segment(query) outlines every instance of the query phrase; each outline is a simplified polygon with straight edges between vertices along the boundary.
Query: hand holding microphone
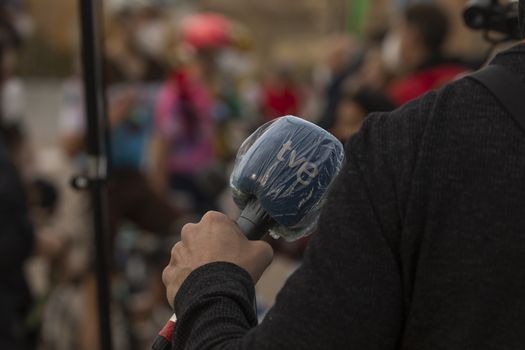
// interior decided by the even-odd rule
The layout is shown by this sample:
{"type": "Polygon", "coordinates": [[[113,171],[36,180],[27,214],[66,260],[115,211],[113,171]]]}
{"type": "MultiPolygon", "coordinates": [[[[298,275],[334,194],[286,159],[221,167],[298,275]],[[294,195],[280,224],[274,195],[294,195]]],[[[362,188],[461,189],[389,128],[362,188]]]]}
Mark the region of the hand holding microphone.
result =
{"type": "Polygon", "coordinates": [[[236,223],[220,212],[207,212],[198,224],[186,224],[181,233],[181,240],[173,248],[169,265],[164,269],[163,280],[167,289],[167,298],[171,305],[180,286],[190,272],[205,264],[218,261],[233,263],[245,269],[256,283],[273,259],[273,251],[269,244],[263,241],[250,241],[243,234],[236,223]]]}
{"type": "MultiPolygon", "coordinates": [[[[184,227],[181,234],[181,242],[177,243],[172,250],[170,263],[163,273],[163,280],[167,288],[167,297],[171,305],[178,289],[190,273],[197,268],[208,263],[219,261],[230,262],[240,266],[249,272],[255,284],[272,259],[272,250],[268,244],[258,240],[270,229],[274,238],[281,237],[291,241],[310,233],[314,230],[327,190],[341,168],[344,160],[344,152],[341,143],[327,132],[313,124],[294,116],[286,116],[266,124],[261,127],[245,141],[239,150],[230,182],[235,202],[243,210],[236,224],[221,213],[208,212],[198,224],[189,224],[184,227]]],[[[175,324],[174,316],[160,333],[152,347],[153,350],[166,350],[171,348],[170,343],[175,324]]]]}

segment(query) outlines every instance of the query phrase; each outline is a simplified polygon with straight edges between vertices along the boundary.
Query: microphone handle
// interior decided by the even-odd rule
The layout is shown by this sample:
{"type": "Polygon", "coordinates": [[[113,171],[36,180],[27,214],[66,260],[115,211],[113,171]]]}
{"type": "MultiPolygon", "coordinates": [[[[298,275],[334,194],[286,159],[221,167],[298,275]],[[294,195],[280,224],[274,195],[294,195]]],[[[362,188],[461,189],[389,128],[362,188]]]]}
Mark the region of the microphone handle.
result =
{"type": "Polygon", "coordinates": [[[244,208],[236,221],[241,231],[250,240],[260,240],[275,223],[275,222],[261,206],[258,200],[252,199],[248,203],[244,208]]]}
{"type": "MultiPolygon", "coordinates": [[[[241,230],[249,240],[258,240],[262,238],[275,223],[275,222],[261,206],[257,200],[252,199],[242,211],[239,217],[236,221],[241,230]]],[[[151,350],[171,350],[171,341],[175,327],[176,321],[176,316],[174,313],[173,315],[156,337],[154,342],[152,345],[151,350]]]]}

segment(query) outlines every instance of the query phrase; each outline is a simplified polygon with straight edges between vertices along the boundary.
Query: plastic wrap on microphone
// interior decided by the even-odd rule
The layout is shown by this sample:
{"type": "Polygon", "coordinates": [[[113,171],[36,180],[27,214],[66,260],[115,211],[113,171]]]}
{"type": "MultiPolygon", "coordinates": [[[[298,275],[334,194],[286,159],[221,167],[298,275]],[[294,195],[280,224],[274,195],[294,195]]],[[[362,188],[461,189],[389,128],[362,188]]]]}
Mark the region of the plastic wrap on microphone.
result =
{"type": "Polygon", "coordinates": [[[305,120],[292,116],[285,116],[265,124],[255,131],[242,145],[238,152],[230,183],[235,203],[242,209],[254,196],[277,224],[270,230],[273,237],[282,237],[290,242],[310,233],[315,229],[319,215],[327,190],[342,167],[344,160],[344,150],[342,144],[327,131],[305,120]]]}

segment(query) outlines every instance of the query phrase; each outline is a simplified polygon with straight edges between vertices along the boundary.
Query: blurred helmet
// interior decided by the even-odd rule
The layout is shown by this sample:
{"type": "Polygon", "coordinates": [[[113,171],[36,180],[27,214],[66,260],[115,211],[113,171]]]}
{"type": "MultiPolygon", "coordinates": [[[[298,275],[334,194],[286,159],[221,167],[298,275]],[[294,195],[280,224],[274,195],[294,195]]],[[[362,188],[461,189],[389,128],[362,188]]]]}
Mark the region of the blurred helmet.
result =
{"type": "Polygon", "coordinates": [[[224,46],[229,45],[232,39],[231,34],[232,24],[227,18],[219,14],[211,13],[199,13],[185,18],[182,22],[181,33],[184,42],[196,49],[208,49],[224,47],[224,46]]]}

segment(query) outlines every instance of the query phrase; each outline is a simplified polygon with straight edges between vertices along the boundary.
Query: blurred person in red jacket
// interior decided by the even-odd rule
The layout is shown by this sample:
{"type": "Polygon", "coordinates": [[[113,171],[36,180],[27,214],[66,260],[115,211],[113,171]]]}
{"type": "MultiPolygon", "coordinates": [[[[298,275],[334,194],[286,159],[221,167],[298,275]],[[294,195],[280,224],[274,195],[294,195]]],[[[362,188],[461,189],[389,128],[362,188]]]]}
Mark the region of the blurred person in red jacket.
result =
{"type": "Polygon", "coordinates": [[[262,109],[264,121],[269,121],[285,115],[296,115],[299,113],[300,95],[298,87],[294,80],[293,73],[290,68],[284,65],[280,65],[272,72],[262,91],[262,109]]]}
{"type": "Polygon", "coordinates": [[[449,33],[450,27],[448,16],[441,7],[435,4],[419,3],[407,7],[403,15],[402,21],[397,33],[390,39],[390,66],[395,66],[406,72],[403,77],[392,82],[388,88],[388,93],[390,97],[397,105],[401,105],[431,90],[436,89],[453,80],[466,71],[466,67],[458,62],[446,57],[443,51],[443,47],[449,33]]]}

